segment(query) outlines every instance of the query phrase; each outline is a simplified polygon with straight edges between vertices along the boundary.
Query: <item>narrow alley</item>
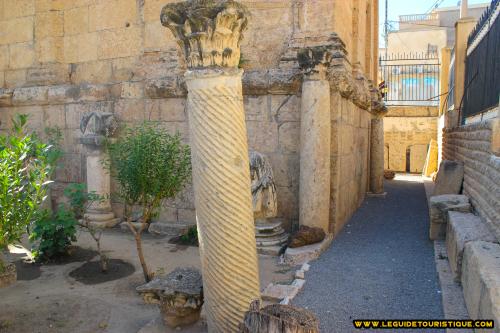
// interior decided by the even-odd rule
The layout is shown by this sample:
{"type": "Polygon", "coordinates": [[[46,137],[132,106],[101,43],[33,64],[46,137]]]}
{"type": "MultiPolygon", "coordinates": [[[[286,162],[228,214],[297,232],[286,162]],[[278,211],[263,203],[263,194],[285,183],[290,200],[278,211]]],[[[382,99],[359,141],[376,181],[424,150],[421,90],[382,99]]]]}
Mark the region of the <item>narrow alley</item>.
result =
{"type": "Polygon", "coordinates": [[[294,300],[293,304],[314,311],[320,320],[321,332],[332,332],[331,328],[338,332],[347,332],[356,331],[351,320],[358,319],[403,319],[412,318],[443,319],[442,304],[438,278],[434,261],[433,242],[428,238],[429,218],[424,186],[420,176],[405,176],[391,181],[386,181],[385,188],[387,192],[386,198],[367,198],[351,219],[332,245],[317,261],[312,263],[304,290],[294,300]]]}

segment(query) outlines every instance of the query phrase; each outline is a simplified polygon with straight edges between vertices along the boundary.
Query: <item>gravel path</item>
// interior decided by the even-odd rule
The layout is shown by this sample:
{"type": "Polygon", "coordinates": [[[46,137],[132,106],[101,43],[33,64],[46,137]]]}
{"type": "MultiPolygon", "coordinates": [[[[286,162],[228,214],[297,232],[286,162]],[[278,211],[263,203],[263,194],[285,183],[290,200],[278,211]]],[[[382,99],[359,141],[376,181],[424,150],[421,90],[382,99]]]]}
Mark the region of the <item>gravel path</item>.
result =
{"type": "Polygon", "coordinates": [[[413,181],[395,180],[386,182],[385,188],[388,193],[386,198],[367,198],[330,247],[312,266],[306,277],[306,283],[301,293],[294,299],[293,304],[313,311],[320,318],[321,332],[356,332],[352,324],[352,319],[443,319],[443,313],[438,278],[434,261],[433,244],[428,237],[428,210],[424,188],[418,177],[406,177],[413,181]]]}

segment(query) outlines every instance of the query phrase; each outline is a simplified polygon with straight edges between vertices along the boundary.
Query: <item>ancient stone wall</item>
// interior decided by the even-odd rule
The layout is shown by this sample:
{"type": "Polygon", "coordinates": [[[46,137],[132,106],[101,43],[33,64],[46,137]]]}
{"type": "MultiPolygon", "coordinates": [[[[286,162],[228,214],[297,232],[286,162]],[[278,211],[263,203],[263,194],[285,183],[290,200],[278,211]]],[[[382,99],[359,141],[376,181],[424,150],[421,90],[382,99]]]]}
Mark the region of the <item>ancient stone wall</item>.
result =
{"type": "Polygon", "coordinates": [[[332,179],[331,195],[333,204],[331,208],[331,232],[337,234],[363,201],[368,190],[369,182],[369,170],[370,140],[371,114],[337,93],[332,95],[332,144],[331,155],[332,171],[331,175],[332,179]]]}
{"type": "MultiPolygon", "coordinates": [[[[0,0],[0,132],[9,128],[9,119],[16,113],[30,114],[29,126],[42,134],[47,127],[59,127],[63,135],[62,147],[65,151],[52,193],[54,204],[60,200],[63,188],[69,183],[86,181],[86,157],[88,153],[78,140],[81,135],[79,128],[81,116],[88,111],[113,112],[122,125],[131,125],[146,120],[157,121],[171,132],[179,131],[185,141],[189,143],[186,108],[186,87],[183,76],[186,67],[178,55],[179,50],[170,31],[160,24],[161,7],[175,0],[0,0]]],[[[297,53],[291,42],[297,36],[326,36],[338,29],[348,51],[344,56],[349,76],[355,71],[357,82],[351,92],[337,98],[339,107],[331,110],[342,119],[333,121],[340,129],[332,129],[339,138],[344,134],[352,137],[345,142],[358,142],[357,146],[338,150],[336,164],[346,166],[345,174],[338,171],[343,189],[354,189],[355,193],[339,197],[343,205],[332,201],[332,206],[339,206],[330,220],[346,219],[357,207],[365,191],[368,177],[368,151],[362,147],[368,146],[368,125],[358,119],[369,117],[369,88],[366,80],[376,78],[377,46],[369,36],[377,37],[376,0],[359,0],[349,5],[347,1],[266,0],[252,1],[242,0],[250,12],[249,26],[244,35],[242,47],[243,89],[249,147],[270,157],[276,179],[278,202],[278,217],[285,219],[288,227],[298,224],[298,186],[299,176],[301,73],[296,66],[285,66],[284,62],[296,63],[295,59],[286,58],[297,53]],[[350,163],[357,164],[353,175],[350,163]],[[361,13],[359,18],[352,17],[357,12],[361,13]]],[[[192,188],[188,187],[183,193],[163,206],[159,220],[163,222],[195,222],[192,188]]],[[[113,198],[116,215],[121,216],[122,206],[113,198]]],[[[112,191],[116,191],[116,184],[112,181],[112,191]]]]}
{"type": "Polygon", "coordinates": [[[437,140],[438,107],[398,106],[389,106],[387,115],[384,119],[384,133],[385,147],[384,168],[395,171],[407,171],[407,165],[410,172],[418,173],[422,172],[425,162],[427,156],[428,148],[431,139],[437,140]]]}
{"type": "Polygon", "coordinates": [[[496,150],[494,139],[500,135],[498,131],[498,125],[499,119],[495,119],[444,130],[443,149],[443,159],[459,161],[464,162],[464,174],[463,192],[468,196],[475,210],[488,224],[495,233],[496,237],[500,240],[500,203],[498,199],[500,195],[500,152],[496,150]]]}

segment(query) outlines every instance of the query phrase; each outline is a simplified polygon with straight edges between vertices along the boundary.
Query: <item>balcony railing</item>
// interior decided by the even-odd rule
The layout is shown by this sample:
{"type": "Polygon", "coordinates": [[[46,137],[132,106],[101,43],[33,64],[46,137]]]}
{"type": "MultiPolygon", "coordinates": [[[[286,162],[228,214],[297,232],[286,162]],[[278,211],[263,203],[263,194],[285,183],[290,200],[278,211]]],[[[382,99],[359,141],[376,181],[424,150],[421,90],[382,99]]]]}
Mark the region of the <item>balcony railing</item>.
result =
{"type": "Polygon", "coordinates": [[[399,16],[401,22],[405,23],[406,22],[428,21],[436,20],[439,18],[438,13],[430,13],[428,14],[421,14],[403,15],[399,16]]]}

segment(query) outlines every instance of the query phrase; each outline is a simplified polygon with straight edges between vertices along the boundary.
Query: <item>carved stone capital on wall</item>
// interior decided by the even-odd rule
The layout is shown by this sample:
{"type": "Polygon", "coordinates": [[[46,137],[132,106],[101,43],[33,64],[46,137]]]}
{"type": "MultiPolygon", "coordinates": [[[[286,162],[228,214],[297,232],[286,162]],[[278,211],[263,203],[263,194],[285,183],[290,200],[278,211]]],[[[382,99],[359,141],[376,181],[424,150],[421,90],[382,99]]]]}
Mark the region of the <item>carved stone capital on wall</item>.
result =
{"type": "Polygon", "coordinates": [[[326,73],[330,65],[333,58],[333,54],[332,51],[333,47],[329,45],[321,46],[309,47],[301,49],[297,52],[297,58],[301,69],[308,79],[319,79],[323,80],[326,79],[326,73]]]}
{"type": "Polygon", "coordinates": [[[118,123],[113,113],[107,112],[91,112],[83,115],[80,124],[80,129],[83,136],[79,139],[81,143],[90,147],[99,147],[103,146],[107,138],[112,137],[118,127],[118,123]]]}
{"type": "Polygon", "coordinates": [[[221,67],[237,67],[240,60],[240,43],[242,39],[242,33],[247,26],[249,13],[243,5],[231,0],[188,0],[190,1],[169,4],[162,8],[161,17],[162,25],[171,30],[183,52],[188,68],[221,67]]]}

